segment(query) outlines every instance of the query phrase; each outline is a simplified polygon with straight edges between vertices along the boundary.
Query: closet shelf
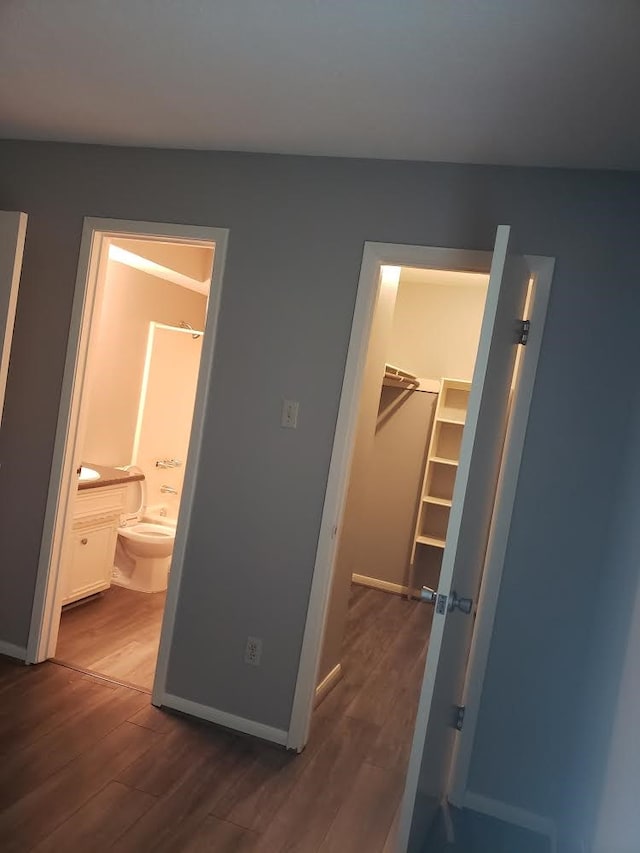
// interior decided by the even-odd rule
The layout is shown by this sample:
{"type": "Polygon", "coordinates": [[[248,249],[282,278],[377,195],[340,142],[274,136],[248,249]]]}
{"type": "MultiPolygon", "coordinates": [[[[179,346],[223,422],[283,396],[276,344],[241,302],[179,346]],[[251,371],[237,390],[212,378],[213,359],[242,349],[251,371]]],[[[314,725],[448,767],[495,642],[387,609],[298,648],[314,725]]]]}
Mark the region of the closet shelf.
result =
{"type": "Polygon", "coordinates": [[[442,378],[429,443],[420,501],[418,505],[413,544],[409,566],[408,588],[410,597],[415,587],[416,559],[442,560],[442,553],[424,551],[419,559],[417,552],[423,544],[441,551],[445,549],[446,536],[459,460],[463,431],[471,386],[469,381],[442,378]]]}
{"type": "Polygon", "coordinates": [[[393,365],[386,363],[383,381],[383,385],[389,385],[393,387],[403,387],[411,390],[419,388],[420,383],[418,377],[411,373],[403,370],[393,365]]]}
{"type": "Polygon", "coordinates": [[[457,415],[453,413],[446,413],[446,414],[437,416],[435,420],[441,423],[445,423],[464,426],[465,422],[465,419],[463,415],[457,415]]]}
{"type": "Polygon", "coordinates": [[[452,507],[452,499],[438,497],[430,495],[425,495],[422,499],[423,502],[445,507],[452,507]]]}
{"type": "Polygon", "coordinates": [[[416,541],[420,544],[427,545],[439,548],[444,549],[446,544],[445,540],[435,537],[423,535],[416,536],[416,541]]]}
{"type": "Polygon", "coordinates": [[[428,460],[429,462],[454,466],[458,466],[460,460],[437,456],[430,456],[428,460]]]}

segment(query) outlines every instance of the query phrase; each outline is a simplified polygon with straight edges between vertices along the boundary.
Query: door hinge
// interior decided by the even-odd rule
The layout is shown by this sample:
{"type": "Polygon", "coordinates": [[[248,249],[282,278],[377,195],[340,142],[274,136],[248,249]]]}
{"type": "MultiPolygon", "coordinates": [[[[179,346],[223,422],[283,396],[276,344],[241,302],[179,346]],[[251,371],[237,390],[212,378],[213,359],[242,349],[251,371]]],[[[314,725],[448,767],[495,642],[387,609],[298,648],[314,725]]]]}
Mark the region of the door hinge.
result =
{"type": "Polygon", "coordinates": [[[517,343],[523,345],[527,344],[530,331],[530,321],[525,319],[518,322],[518,336],[517,343]]]}
{"type": "Polygon", "coordinates": [[[459,706],[454,706],[454,721],[453,725],[456,730],[460,731],[462,730],[464,721],[466,706],[462,705],[457,705],[459,706]]]}

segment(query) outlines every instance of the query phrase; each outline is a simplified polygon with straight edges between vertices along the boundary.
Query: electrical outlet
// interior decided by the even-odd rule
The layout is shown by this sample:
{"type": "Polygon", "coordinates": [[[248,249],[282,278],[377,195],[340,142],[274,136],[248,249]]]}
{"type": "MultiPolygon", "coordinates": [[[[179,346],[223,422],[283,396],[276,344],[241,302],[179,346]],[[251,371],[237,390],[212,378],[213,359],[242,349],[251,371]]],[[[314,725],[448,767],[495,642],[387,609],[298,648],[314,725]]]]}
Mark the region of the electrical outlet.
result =
{"type": "Polygon", "coordinates": [[[262,640],[263,639],[249,636],[246,643],[244,660],[246,664],[254,666],[260,666],[262,651],[262,640]]]}
{"type": "Polygon", "coordinates": [[[285,400],[283,402],[281,418],[281,427],[296,429],[297,428],[297,424],[299,405],[299,401],[285,400]]]}

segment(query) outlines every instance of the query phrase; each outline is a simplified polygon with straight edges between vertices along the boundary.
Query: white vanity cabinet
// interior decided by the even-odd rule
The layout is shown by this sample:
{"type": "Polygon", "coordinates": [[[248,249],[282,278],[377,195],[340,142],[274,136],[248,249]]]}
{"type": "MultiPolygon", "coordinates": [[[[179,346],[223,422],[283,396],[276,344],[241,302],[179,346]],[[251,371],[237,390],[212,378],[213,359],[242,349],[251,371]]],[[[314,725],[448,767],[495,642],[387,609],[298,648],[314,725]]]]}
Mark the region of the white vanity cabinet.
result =
{"type": "Polygon", "coordinates": [[[62,604],[67,604],[110,588],[120,517],[125,507],[126,484],[115,485],[79,490],[75,502],[73,522],[65,543],[64,570],[64,582],[62,604]]]}

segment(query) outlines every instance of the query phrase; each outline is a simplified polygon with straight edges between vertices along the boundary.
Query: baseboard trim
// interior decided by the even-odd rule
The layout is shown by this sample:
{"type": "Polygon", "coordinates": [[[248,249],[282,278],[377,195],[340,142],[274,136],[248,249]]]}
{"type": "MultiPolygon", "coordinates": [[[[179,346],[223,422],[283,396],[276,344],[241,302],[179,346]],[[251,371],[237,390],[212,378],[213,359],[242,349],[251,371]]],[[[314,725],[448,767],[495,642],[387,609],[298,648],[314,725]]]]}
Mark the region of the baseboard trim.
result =
{"type": "Polygon", "coordinates": [[[288,732],[208,706],[170,694],[166,693],[161,698],[160,707],[166,707],[215,724],[281,745],[286,745],[288,732]]]}
{"type": "Polygon", "coordinates": [[[0,654],[20,660],[25,662],[27,653],[26,647],[21,647],[5,641],[0,641],[0,654]]]}
{"type": "Polygon", "coordinates": [[[463,804],[465,808],[472,810],[520,827],[544,836],[549,840],[551,853],[557,853],[557,828],[554,820],[515,806],[467,790],[464,796],[463,804]]]}
{"type": "Polygon", "coordinates": [[[338,663],[325,677],[316,688],[315,692],[314,707],[318,705],[338,682],[342,676],[342,672],[341,663],[338,663]]]}
{"type": "Polygon", "coordinates": [[[406,595],[408,588],[405,586],[354,573],[351,578],[353,582],[361,585],[399,595],[406,595]]]}

